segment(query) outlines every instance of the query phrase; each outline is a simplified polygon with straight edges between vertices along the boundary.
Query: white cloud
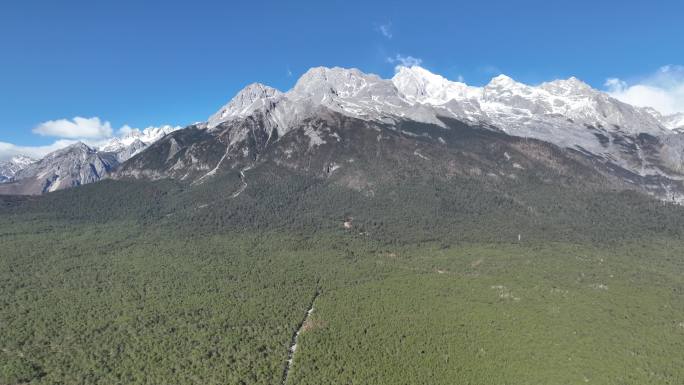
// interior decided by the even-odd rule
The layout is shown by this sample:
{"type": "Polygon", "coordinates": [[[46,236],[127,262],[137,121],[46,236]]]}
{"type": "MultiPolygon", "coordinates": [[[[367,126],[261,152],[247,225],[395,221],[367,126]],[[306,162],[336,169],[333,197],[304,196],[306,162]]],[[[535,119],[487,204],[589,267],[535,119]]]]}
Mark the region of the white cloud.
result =
{"type": "Polygon", "coordinates": [[[133,128],[126,124],[120,128],[117,132],[119,137],[122,137],[130,135],[134,133],[140,133],[140,129],[137,128],[133,128]]]}
{"type": "Polygon", "coordinates": [[[106,121],[102,121],[97,117],[88,118],[76,117],[71,120],[66,119],[52,120],[41,123],[33,129],[34,133],[44,136],[48,136],[66,138],[102,138],[111,136],[113,131],[110,122],[106,121]]]}
{"type": "Polygon", "coordinates": [[[678,112],[684,112],[684,66],[672,65],[662,67],[653,74],[644,77],[636,81],[630,82],[616,78],[611,78],[607,79],[604,85],[607,92],[612,96],[624,102],[635,105],[652,107],[664,114],[672,114],[678,112]]]}
{"type": "Polygon", "coordinates": [[[393,36],[391,28],[392,26],[391,22],[387,22],[389,23],[379,25],[377,28],[378,32],[380,32],[384,37],[388,39],[392,39],[393,36]]]}
{"type": "Polygon", "coordinates": [[[398,54],[393,57],[387,57],[386,60],[389,63],[396,64],[395,70],[398,70],[398,67],[403,66],[403,67],[420,66],[424,60],[409,55],[405,56],[398,54]]]}
{"type": "Polygon", "coordinates": [[[42,146],[20,146],[5,142],[0,142],[0,161],[7,160],[14,156],[23,155],[36,159],[40,159],[49,153],[68,146],[76,142],[73,140],[68,140],[60,139],[51,144],[42,146]]]}
{"type": "Polygon", "coordinates": [[[115,137],[122,138],[131,135],[141,136],[145,130],[154,131],[158,128],[175,129],[180,129],[180,126],[170,126],[148,127],[143,130],[124,125],[114,132],[109,121],[103,121],[97,117],[89,118],[76,117],[72,121],[63,119],[45,122],[38,125],[32,132],[45,136],[57,136],[68,139],[60,139],[48,145],[34,146],[23,146],[0,141],[0,161],[7,160],[14,156],[21,155],[39,159],[52,152],[63,148],[80,141],[92,147],[102,147],[115,137]]]}

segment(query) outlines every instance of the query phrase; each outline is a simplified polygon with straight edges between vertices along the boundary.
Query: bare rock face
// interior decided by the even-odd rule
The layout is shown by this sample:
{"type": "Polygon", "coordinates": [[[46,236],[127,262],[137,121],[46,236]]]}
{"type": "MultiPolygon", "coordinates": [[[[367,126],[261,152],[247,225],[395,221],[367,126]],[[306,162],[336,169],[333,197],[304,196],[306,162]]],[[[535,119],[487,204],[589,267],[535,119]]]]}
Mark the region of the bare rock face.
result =
{"type": "Polygon", "coordinates": [[[5,194],[35,195],[94,182],[106,177],[111,170],[119,164],[115,155],[110,153],[102,153],[80,142],[54,152],[37,162],[31,164],[17,173],[13,182],[0,185],[0,193],[5,194]]]}
{"type": "Polygon", "coordinates": [[[271,87],[258,83],[254,83],[249,85],[239,92],[228,104],[223,107],[208,119],[208,125],[211,129],[224,121],[236,118],[248,116],[256,110],[262,108],[266,107],[269,101],[278,99],[283,93],[271,87]]]}

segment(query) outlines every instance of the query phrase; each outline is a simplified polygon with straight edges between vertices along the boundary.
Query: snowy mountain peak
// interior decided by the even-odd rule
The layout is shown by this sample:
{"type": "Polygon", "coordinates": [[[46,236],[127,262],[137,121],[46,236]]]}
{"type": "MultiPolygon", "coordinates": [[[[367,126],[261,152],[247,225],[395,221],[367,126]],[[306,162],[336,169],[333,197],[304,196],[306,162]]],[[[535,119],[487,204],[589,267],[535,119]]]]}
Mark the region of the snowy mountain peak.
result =
{"type": "MultiPolygon", "coordinates": [[[[453,81],[418,66],[399,66],[390,80],[355,69],[315,67],[303,74],[293,88],[285,93],[259,83],[250,84],[243,89],[205,123],[193,126],[202,129],[208,128],[210,133],[222,137],[222,143],[227,145],[225,156],[236,153],[247,158],[252,140],[265,145],[278,141],[293,130],[331,112],[396,128],[407,122],[430,124],[448,130],[452,120],[519,137],[534,138],[572,149],[615,164],[640,175],[656,172],[647,165],[648,159],[642,158],[639,141],[649,137],[668,138],[670,158],[674,159],[681,154],[673,131],[684,130],[684,114],[665,116],[652,109],[636,107],[619,101],[574,77],[547,82],[539,85],[528,85],[501,74],[482,87],[470,86],[460,81],[453,81]]],[[[99,180],[114,167],[125,162],[178,127],[162,126],[140,130],[126,127],[121,130],[121,135],[96,149],[80,142],[51,154],[17,174],[13,180],[30,179],[37,183],[47,175],[57,175],[63,182],[49,184],[50,191],[77,183],[99,180]],[[61,171],[70,161],[81,165],[67,176],[61,171]],[[97,165],[95,173],[87,171],[88,164],[97,165]]],[[[327,142],[309,129],[310,147],[327,142]]],[[[46,191],[42,185],[30,185],[26,191],[46,191]]]]}
{"type": "Polygon", "coordinates": [[[464,85],[464,83],[458,82],[453,82],[440,75],[431,72],[421,67],[415,65],[410,67],[402,66],[398,66],[396,69],[396,73],[392,80],[399,83],[411,81],[433,86],[444,86],[453,83],[464,85]]]}
{"type": "Polygon", "coordinates": [[[114,137],[98,148],[99,152],[114,153],[119,162],[123,162],[140,152],[153,143],[162,138],[166,135],[181,128],[178,126],[163,125],[158,127],[148,127],[142,130],[125,127],[121,130],[123,136],[119,137],[114,137]]]}
{"type": "Polygon", "coordinates": [[[322,67],[315,67],[306,72],[297,82],[292,91],[293,93],[303,97],[311,97],[315,100],[322,100],[327,96],[346,98],[350,98],[355,97],[361,93],[373,92],[369,88],[388,82],[375,75],[371,74],[366,74],[355,68],[349,69],[337,67],[330,68],[322,67]]]}
{"type": "Polygon", "coordinates": [[[591,88],[588,84],[572,75],[571,77],[565,80],[560,80],[558,81],[562,84],[567,84],[571,86],[571,88],[580,89],[591,89],[591,88]]]}
{"type": "Polygon", "coordinates": [[[21,155],[17,155],[6,161],[0,161],[0,183],[11,181],[17,173],[32,164],[36,162],[36,160],[26,156],[21,155]]]}
{"type": "Polygon", "coordinates": [[[9,162],[16,165],[21,166],[25,166],[30,164],[36,162],[36,160],[27,156],[22,155],[18,155],[13,157],[12,157],[9,162]]]}
{"type": "Polygon", "coordinates": [[[115,152],[121,149],[126,146],[125,145],[120,137],[119,138],[115,137],[110,140],[100,148],[101,151],[108,152],[115,152]]]}
{"type": "Polygon", "coordinates": [[[454,82],[418,66],[413,66],[409,67],[399,66],[395,75],[392,79],[393,83],[406,99],[415,102],[438,105],[446,103],[452,100],[460,100],[470,98],[476,98],[481,90],[475,87],[471,87],[461,82],[454,82]]]}
{"type": "Polygon", "coordinates": [[[684,129],[684,113],[676,113],[671,115],[663,116],[662,119],[663,124],[668,128],[672,130],[683,131],[684,129]]]}
{"type": "MultiPolygon", "coordinates": [[[[681,121],[676,118],[669,120],[640,108],[623,103],[573,77],[532,85],[521,83],[506,75],[498,75],[481,88],[450,80],[419,66],[398,66],[393,78],[388,80],[355,69],[316,67],[307,71],[290,91],[282,93],[262,85],[250,85],[211,118],[206,126],[211,128],[231,119],[244,117],[257,113],[264,117],[263,122],[268,134],[276,130],[280,138],[299,122],[317,113],[321,107],[357,118],[391,124],[404,119],[444,126],[442,118],[446,117],[499,129],[511,135],[540,139],[565,147],[577,148],[602,156],[619,157],[619,149],[607,148],[611,144],[597,140],[597,133],[602,138],[614,135],[634,135],[645,133],[655,136],[667,134],[681,121]]],[[[232,143],[247,137],[248,132],[243,128],[230,134],[232,143]]]]}
{"type": "Polygon", "coordinates": [[[110,152],[116,152],[121,150],[125,147],[130,146],[137,141],[140,141],[146,145],[148,145],[160,139],[166,135],[181,128],[182,127],[176,126],[165,125],[157,127],[148,127],[142,130],[126,127],[122,130],[123,136],[113,138],[104,145],[98,149],[101,151],[110,152]]]}
{"type": "Polygon", "coordinates": [[[501,74],[491,79],[488,85],[500,87],[508,87],[517,85],[518,83],[510,77],[504,74],[501,74]]]}
{"type": "Polygon", "coordinates": [[[229,103],[224,106],[216,113],[209,118],[207,127],[212,128],[225,121],[235,118],[247,116],[260,107],[264,106],[266,100],[279,97],[282,93],[277,89],[258,83],[251,83],[240,91],[231,99],[229,103]]]}
{"type": "Polygon", "coordinates": [[[168,134],[172,132],[181,128],[182,127],[177,126],[165,125],[156,127],[152,126],[146,128],[141,131],[134,129],[129,132],[129,134],[124,137],[124,141],[132,138],[141,140],[142,142],[149,143],[155,141],[168,134]]]}
{"type": "Polygon", "coordinates": [[[69,152],[77,152],[79,151],[92,152],[96,150],[92,148],[83,142],[79,141],[62,149],[55,152],[60,152],[64,153],[69,152]]]}
{"type": "Polygon", "coordinates": [[[506,75],[502,74],[491,79],[489,83],[482,88],[482,97],[486,100],[500,100],[503,98],[508,98],[514,95],[519,95],[526,98],[534,94],[535,92],[534,87],[518,82],[506,75]]]}
{"type": "Polygon", "coordinates": [[[408,76],[417,78],[422,79],[427,79],[436,82],[443,82],[448,80],[440,75],[435,74],[417,65],[413,65],[411,66],[397,66],[395,69],[396,72],[395,77],[401,77],[408,76]]]}
{"type": "Polygon", "coordinates": [[[561,96],[586,96],[599,93],[601,93],[584,82],[575,77],[571,77],[567,79],[561,79],[543,83],[538,87],[554,95],[561,96]]]}

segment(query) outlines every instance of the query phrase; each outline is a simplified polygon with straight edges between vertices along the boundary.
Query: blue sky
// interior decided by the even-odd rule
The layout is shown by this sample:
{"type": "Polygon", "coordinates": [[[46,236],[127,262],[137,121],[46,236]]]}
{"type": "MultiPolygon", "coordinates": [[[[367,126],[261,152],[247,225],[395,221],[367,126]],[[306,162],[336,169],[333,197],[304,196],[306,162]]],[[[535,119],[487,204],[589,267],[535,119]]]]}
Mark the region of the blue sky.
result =
{"type": "Polygon", "coordinates": [[[352,67],[390,77],[395,66],[387,58],[410,57],[421,59],[423,67],[454,80],[461,77],[469,84],[481,85],[501,72],[527,84],[575,75],[597,88],[606,89],[606,79],[617,78],[620,91],[657,77],[663,66],[670,65],[678,78],[684,79],[684,52],[683,1],[537,1],[365,1],[255,1],[245,2],[211,1],[167,1],[25,0],[3,2],[0,8],[0,143],[25,146],[47,145],[65,137],[34,133],[42,122],[76,117],[97,118],[109,122],[113,133],[121,126],[143,127],[164,124],[183,125],[207,118],[246,84],[258,81],[286,91],[306,69],[318,65],[352,67]]]}

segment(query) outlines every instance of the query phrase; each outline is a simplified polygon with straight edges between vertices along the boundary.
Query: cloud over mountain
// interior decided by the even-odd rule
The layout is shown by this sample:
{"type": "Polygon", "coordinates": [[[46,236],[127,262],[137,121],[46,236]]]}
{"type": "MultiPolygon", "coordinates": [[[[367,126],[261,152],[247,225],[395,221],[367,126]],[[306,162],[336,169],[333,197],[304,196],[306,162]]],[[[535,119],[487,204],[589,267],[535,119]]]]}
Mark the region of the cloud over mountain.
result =
{"type": "Polygon", "coordinates": [[[609,78],[605,83],[605,87],[610,95],[624,102],[639,106],[646,106],[654,108],[664,114],[671,114],[679,112],[684,112],[684,66],[678,65],[668,65],[662,67],[654,73],[638,81],[632,82],[627,81],[617,78],[609,78]]]}

